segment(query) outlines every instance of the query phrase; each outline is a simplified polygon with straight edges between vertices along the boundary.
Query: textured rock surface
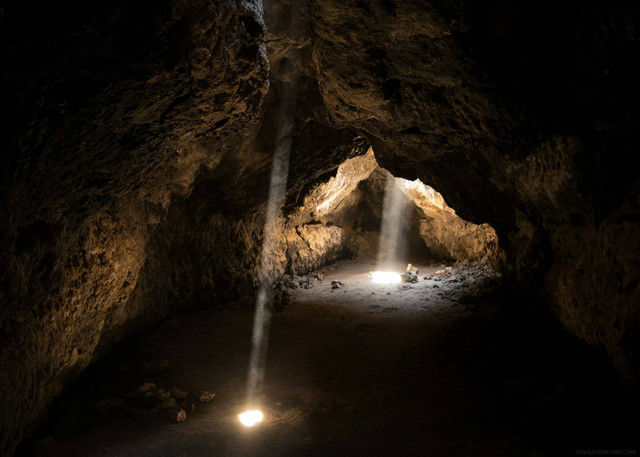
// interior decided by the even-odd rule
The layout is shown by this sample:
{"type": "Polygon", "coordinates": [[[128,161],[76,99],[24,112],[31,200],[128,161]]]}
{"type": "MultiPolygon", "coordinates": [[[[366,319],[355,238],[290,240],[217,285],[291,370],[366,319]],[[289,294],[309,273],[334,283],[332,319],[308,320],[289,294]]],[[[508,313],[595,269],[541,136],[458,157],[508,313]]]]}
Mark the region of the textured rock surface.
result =
{"type": "MultiPolygon", "coordinates": [[[[0,12],[0,86],[0,141],[3,153],[0,218],[0,453],[9,453],[43,416],[51,399],[92,360],[126,334],[181,307],[237,300],[239,291],[253,292],[262,242],[269,174],[275,146],[291,141],[289,179],[284,216],[274,223],[286,236],[271,248],[269,275],[274,278],[288,270],[309,270],[360,245],[375,245],[377,196],[382,193],[373,166],[361,157],[372,144],[379,164],[395,176],[433,185],[464,220],[495,227],[504,255],[502,269],[551,306],[565,327],[587,342],[606,348],[625,383],[634,387],[640,373],[639,196],[638,170],[633,159],[639,147],[640,5],[630,0],[569,2],[437,1],[284,0],[265,3],[264,21],[260,1],[172,0],[133,2],[114,0],[80,10],[67,1],[43,7],[6,1],[0,12]],[[346,159],[354,159],[348,180],[335,172],[346,159]]],[[[445,236],[430,239],[436,255],[454,257],[493,250],[494,239],[474,236],[477,227],[461,222],[458,230],[481,244],[450,244],[445,236]]],[[[444,226],[431,223],[429,211],[416,212],[413,228],[429,238],[444,226]]]]}
{"type": "Polygon", "coordinates": [[[99,341],[109,340],[102,330],[116,320],[125,320],[136,313],[128,306],[147,254],[149,233],[163,217],[172,193],[186,195],[201,164],[215,166],[221,159],[217,143],[246,129],[254,120],[268,87],[268,64],[261,34],[264,29],[260,3],[248,1],[217,2],[176,0],[157,2],[114,2],[81,8],[69,3],[38,7],[13,1],[4,5],[0,27],[3,70],[0,82],[3,101],[1,110],[3,155],[2,186],[2,253],[0,323],[0,431],[0,454],[9,454],[22,437],[29,434],[61,387],[87,366],[99,341]]]}
{"type": "Polygon", "coordinates": [[[456,215],[455,211],[448,206],[440,194],[432,188],[419,181],[408,181],[401,179],[397,179],[397,184],[419,210],[420,237],[436,259],[463,261],[478,261],[496,264],[501,260],[502,253],[499,249],[497,236],[494,230],[487,223],[479,225],[465,221],[456,215]]]}

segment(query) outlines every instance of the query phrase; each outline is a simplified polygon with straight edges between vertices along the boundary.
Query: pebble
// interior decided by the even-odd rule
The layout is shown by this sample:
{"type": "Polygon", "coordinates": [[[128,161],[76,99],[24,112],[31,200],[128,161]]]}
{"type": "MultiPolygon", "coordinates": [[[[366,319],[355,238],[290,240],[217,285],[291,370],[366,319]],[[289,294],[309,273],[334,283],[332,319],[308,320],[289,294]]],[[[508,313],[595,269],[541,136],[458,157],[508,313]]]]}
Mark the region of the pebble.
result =
{"type": "Polygon", "coordinates": [[[167,415],[172,422],[177,423],[185,421],[187,417],[186,412],[183,408],[176,407],[168,410],[167,415]]]}
{"type": "Polygon", "coordinates": [[[201,403],[208,403],[212,401],[215,397],[216,394],[208,391],[202,391],[200,395],[199,400],[201,403]]]}
{"type": "Polygon", "coordinates": [[[157,408],[163,410],[176,407],[177,403],[176,399],[172,397],[170,397],[160,402],[156,405],[157,408]]]}
{"type": "Polygon", "coordinates": [[[170,398],[171,398],[171,393],[168,391],[164,389],[158,389],[156,392],[156,398],[158,401],[162,401],[167,400],[170,398]]]}
{"type": "Polygon", "coordinates": [[[184,390],[174,386],[171,390],[171,396],[175,397],[176,399],[183,400],[187,398],[188,394],[188,392],[184,390]]]}
{"type": "Polygon", "coordinates": [[[136,391],[139,392],[145,392],[154,391],[154,393],[157,389],[157,387],[155,383],[145,383],[138,387],[136,391]]]}

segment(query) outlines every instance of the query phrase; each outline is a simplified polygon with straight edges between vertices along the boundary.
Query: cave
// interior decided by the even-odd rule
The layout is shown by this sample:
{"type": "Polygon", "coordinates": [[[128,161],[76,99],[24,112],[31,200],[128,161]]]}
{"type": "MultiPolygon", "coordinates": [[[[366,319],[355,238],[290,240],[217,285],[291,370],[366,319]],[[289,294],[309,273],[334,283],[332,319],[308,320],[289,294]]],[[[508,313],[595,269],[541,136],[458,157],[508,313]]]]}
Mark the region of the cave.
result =
{"type": "Polygon", "coordinates": [[[0,456],[288,456],[467,456],[635,455],[640,449],[640,167],[640,3],[634,0],[537,2],[506,0],[110,0],[88,3],[0,1],[0,142],[2,149],[0,203],[0,456]]]}

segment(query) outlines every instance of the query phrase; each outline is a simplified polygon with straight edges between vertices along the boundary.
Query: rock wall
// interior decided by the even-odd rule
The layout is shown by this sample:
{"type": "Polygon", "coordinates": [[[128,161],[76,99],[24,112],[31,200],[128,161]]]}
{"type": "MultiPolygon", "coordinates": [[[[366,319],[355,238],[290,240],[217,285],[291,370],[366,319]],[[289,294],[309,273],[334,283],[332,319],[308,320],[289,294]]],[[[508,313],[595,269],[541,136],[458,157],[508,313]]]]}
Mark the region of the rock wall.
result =
{"type": "Polygon", "coordinates": [[[582,339],[606,349],[627,386],[636,386],[640,368],[636,354],[640,319],[638,282],[640,273],[633,258],[638,258],[638,170],[633,161],[640,142],[638,104],[640,5],[631,1],[544,2],[533,4],[498,1],[357,1],[315,0],[310,3],[313,27],[313,55],[319,86],[333,125],[357,130],[371,143],[382,166],[401,178],[418,179],[436,188],[464,219],[493,226],[507,255],[504,266],[531,296],[549,304],[567,328],[582,339]],[[540,282],[547,284],[543,293],[538,292],[540,282]]]}
{"type": "Polygon", "coordinates": [[[98,343],[105,343],[117,334],[108,332],[114,321],[125,321],[136,314],[131,304],[149,249],[148,240],[155,226],[165,217],[171,194],[187,195],[201,165],[216,166],[221,160],[220,142],[238,143],[237,137],[253,123],[268,89],[268,65],[262,36],[264,25],[260,2],[156,1],[131,2],[123,0],[86,5],[81,9],[70,2],[42,5],[20,2],[3,2],[0,23],[0,58],[4,67],[0,80],[3,99],[0,116],[3,162],[1,183],[0,356],[0,455],[10,455],[19,441],[33,430],[55,395],[89,364],[98,343]]]}
{"type": "Polygon", "coordinates": [[[410,200],[419,210],[419,234],[424,243],[429,249],[435,258],[446,260],[481,262],[487,262],[497,266],[503,261],[503,254],[499,247],[497,235],[491,226],[487,223],[478,225],[461,219],[452,208],[448,206],[441,195],[437,191],[418,180],[412,181],[397,179],[397,184],[410,200]]]}
{"type": "MultiPolygon", "coordinates": [[[[464,220],[494,227],[505,255],[500,264],[530,295],[549,305],[568,329],[590,343],[606,348],[626,385],[637,386],[640,333],[639,287],[639,185],[634,153],[639,149],[640,6],[632,0],[518,3],[499,0],[375,0],[279,0],[262,5],[256,0],[175,0],[147,1],[112,0],[80,9],[67,0],[43,6],[9,0],[0,10],[0,94],[0,139],[4,163],[0,182],[0,454],[9,454],[43,416],[51,399],[95,357],[128,333],[182,307],[231,301],[255,285],[257,259],[260,254],[269,174],[276,146],[291,143],[289,176],[283,217],[275,222],[286,235],[274,246],[269,275],[311,268],[342,255],[376,227],[377,219],[366,212],[376,188],[369,179],[375,167],[361,160],[341,179],[338,166],[365,154],[371,144],[380,165],[395,176],[433,185],[464,220]]],[[[463,224],[456,230],[474,242],[453,244],[442,227],[429,221],[431,209],[415,216],[423,221],[423,234],[443,257],[492,252],[495,240],[485,229],[463,224]]]]}

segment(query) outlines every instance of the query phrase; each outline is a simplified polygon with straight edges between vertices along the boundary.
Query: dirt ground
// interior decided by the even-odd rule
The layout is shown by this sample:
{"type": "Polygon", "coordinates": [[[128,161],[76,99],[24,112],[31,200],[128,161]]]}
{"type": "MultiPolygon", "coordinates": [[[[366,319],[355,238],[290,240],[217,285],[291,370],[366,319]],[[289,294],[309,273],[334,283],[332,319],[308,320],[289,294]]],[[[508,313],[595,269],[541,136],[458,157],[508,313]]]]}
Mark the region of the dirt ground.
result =
{"type": "Polygon", "coordinates": [[[638,406],[618,387],[609,364],[577,343],[542,314],[513,298],[513,291],[499,285],[497,278],[462,269],[441,280],[424,278],[439,268],[421,266],[418,284],[373,285],[367,274],[372,267],[368,261],[349,261],[324,271],[324,278],[312,288],[292,290],[292,301],[284,310],[273,314],[266,378],[260,406],[266,421],[251,429],[241,427],[236,416],[244,406],[253,314],[248,308],[214,309],[169,319],[145,335],[126,342],[86,374],[56,405],[50,420],[33,446],[23,448],[21,453],[42,456],[168,456],[532,456],[573,455],[592,450],[635,450],[638,445],[638,406]],[[165,414],[150,407],[123,406],[122,399],[144,382],[153,382],[162,389],[177,386],[190,392],[196,406],[182,423],[172,423],[165,414]],[[203,389],[217,393],[212,403],[199,403],[196,398],[203,389]],[[122,406],[105,413],[94,413],[106,399],[122,406]],[[168,366],[153,372],[154,361],[168,359],[168,366]],[[332,290],[331,279],[340,279],[345,287],[332,290]]]}

